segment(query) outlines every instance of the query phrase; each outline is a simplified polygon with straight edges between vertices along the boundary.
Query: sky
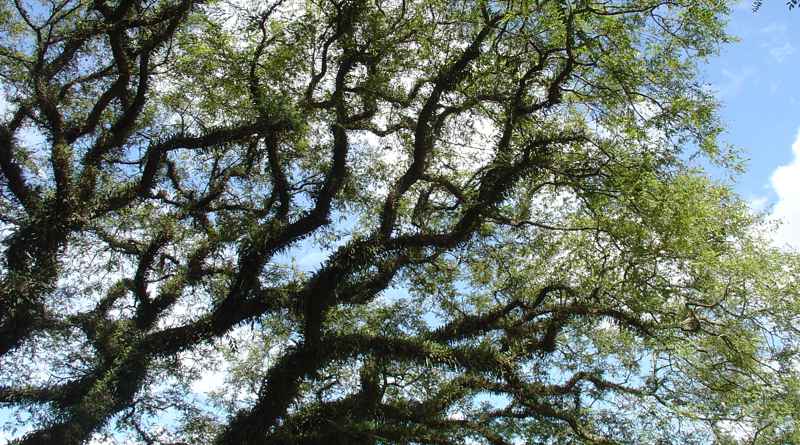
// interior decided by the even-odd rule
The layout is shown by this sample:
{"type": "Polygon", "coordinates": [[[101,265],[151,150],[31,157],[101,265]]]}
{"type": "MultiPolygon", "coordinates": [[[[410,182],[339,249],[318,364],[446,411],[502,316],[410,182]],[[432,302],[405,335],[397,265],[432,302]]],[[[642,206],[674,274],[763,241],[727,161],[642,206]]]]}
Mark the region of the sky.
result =
{"type": "MultiPolygon", "coordinates": [[[[766,0],[758,12],[753,12],[749,1],[744,2],[734,10],[727,30],[740,40],[724,48],[702,68],[702,79],[716,94],[721,103],[720,118],[726,130],[722,136],[722,141],[739,148],[746,159],[746,171],[736,179],[735,188],[755,210],[766,212],[772,218],[783,220],[783,224],[771,235],[776,245],[800,248],[800,10],[788,10],[784,0],[766,0]]],[[[323,252],[311,252],[310,256],[298,259],[300,267],[314,265],[323,259],[323,252]]],[[[22,432],[12,433],[0,431],[0,444],[10,438],[19,436],[22,432]]],[[[9,411],[0,409],[0,425],[11,419],[9,411]]]]}
{"type": "Polygon", "coordinates": [[[766,0],[758,12],[753,12],[749,0],[735,8],[727,30],[740,41],[728,46],[703,69],[703,78],[715,92],[721,103],[720,117],[726,130],[722,137],[722,141],[739,148],[747,161],[745,173],[738,177],[735,188],[757,210],[766,212],[774,218],[782,220],[782,225],[772,236],[778,246],[790,245],[800,249],[800,9],[789,10],[783,0],[766,0]]]}

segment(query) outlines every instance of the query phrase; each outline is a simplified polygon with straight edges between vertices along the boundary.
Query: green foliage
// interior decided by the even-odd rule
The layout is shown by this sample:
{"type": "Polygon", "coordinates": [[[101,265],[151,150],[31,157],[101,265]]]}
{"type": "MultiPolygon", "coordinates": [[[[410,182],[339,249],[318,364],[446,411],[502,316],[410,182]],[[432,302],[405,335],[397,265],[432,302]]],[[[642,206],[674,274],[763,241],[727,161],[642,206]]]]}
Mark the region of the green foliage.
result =
{"type": "Polygon", "coordinates": [[[698,167],[708,161],[735,174],[743,165],[735,152],[720,145],[715,99],[697,82],[697,66],[732,39],[723,32],[730,3],[714,0],[458,2],[446,1],[317,1],[239,2],[66,0],[61,2],[7,2],[0,7],[0,76],[7,105],[0,130],[0,222],[4,240],[0,275],[0,405],[13,411],[27,431],[15,444],[86,443],[95,438],[127,443],[305,444],[586,443],[794,443],[798,441],[800,256],[769,246],[770,225],[724,183],[698,167]]]}

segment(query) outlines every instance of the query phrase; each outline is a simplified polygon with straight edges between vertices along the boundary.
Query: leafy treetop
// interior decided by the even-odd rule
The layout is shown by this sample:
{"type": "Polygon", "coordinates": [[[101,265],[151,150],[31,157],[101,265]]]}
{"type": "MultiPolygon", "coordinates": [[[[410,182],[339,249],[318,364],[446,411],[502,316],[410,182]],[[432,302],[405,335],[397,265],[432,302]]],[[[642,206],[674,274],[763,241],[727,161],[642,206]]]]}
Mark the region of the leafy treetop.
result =
{"type": "Polygon", "coordinates": [[[718,145],[714,97],[697,79],[697,64],[728,40],[723,27],[729,4],[720,0],[541,0],[537,1],[321,0],[262,2],[208,0],[20,0],[0,5],[0,75],[6,101],[0,132],[0,216],[4,238],[0,272],[0,401],[27,428],[16,444],[79,444],[98,438],[155,443],[273,444],[538,443],[799,443],[798,313],[798,256],[769,247],[766,224],[722,181],[711,180],[698,166],[706,162],[737,170],[737,156],[718,145]],[[200,395],[205,371],[224,370],[225,383],[200,395]]]}

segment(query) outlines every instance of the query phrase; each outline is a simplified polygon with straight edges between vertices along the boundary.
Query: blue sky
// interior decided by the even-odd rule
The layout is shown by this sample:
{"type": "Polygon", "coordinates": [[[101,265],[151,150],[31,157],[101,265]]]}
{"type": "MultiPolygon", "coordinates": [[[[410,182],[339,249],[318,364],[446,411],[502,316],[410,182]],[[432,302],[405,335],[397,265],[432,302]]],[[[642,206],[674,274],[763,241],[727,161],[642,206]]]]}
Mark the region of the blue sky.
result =
{"type": "MultiPolygon", "coordinates": [[[[722,140],[740,148],[748,159],[746,172],[737,179],[736,190],[756,208],[784,221],[783,227],[773,234],[777,244],[788,243],[800,249],[800,10],[788,10],[783,0],[767,0],[757,13],[752,13],[750,1],[745,1],[735,9],[729,25],[729,32],[739,38],[740,42],[726,47],[703,68],[703,78],[717,94],[722,104],[720,116],[726,129],[722,140]]],[[[325,255],[317,251],[298,259],[299,267],[310,268],[323,259],[325,255]]],[[[0,426],[11,418],[9,410],[0,410],[0,426]]],[[[0,443],[21,433],[13,434],[0,431],[0,443]]]]}
{"type": "Polygon", "coordinates": [[[740,148],[748,160],[746,173],[740,176],[736,184],[736,190],[757,208],[768,212],[785,223],[775,234],[776,242],[781,245],[788,243],[800,248],[800,137],[797,132],[800,127],[800,10],[789,10],[783,0],[767,0],[758,12],[753,13],[750,1],[743,2],[735,9],[727,30],[741,40],[727,47],[704,68],[704,78],[716,92],[722,104],[720,115],[726,130],[722,140],[740,148]]]}

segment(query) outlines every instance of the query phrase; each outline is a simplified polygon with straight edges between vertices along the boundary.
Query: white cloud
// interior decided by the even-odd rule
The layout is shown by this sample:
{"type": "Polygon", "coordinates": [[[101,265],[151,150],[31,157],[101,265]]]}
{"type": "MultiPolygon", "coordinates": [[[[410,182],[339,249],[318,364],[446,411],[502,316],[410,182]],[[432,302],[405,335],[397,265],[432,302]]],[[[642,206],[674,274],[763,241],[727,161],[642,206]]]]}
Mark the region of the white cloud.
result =
{"type": "Polygon", "coordinates": [[[191,386],[192,391],[198,394],[205,395],[221,390],[224,386],[226,378],[228,374],[228,369],[223,366],[222,369],[213,369],[215,368],[206,369],[198,380],[194,381],[191,386]]]}
{"type": "Polygon", "coordinates": [[[721,73],[725,80],[721,82],[717,85],[718,97],[723,98],[730,98],[738,95],[743,89],[746,82],[757,74],[757,70],[751,66],[745,66],[741,68],[733,71],[724,68],[721,73]]]}
{"type": "Polygon", "coordinates": [[[761,43],[761,48],[767,48],[769,53],[778,63],[782,63],[790,56],[795,53],[795,48],[788,39],[788,28],[786,24],[774,22],[760,30],[765,39],[761,43]]]}
{"type": "Polygon", "coordinates": [[[774,242],[780,246],[788,245],[795,248],[800,248],[800,131],[799,131],[792,146],[793,158],[789,164],[778,167],[773,173],[771,179],[771,185],[776,194],[778,199],[772,210],[772,217],[783,222],[773,235],[774,242]]]}
{"type": "Polygon", "coordinates": [[[794,46],[790,42],[786,42],[781,45],[771,47],[769,50],[770,55],[779,63],[783,62],[791,55],[795,52],[794,46]]]}
{"type": "Polygon", "coordinates": [[[756,212],[762,212],[767,210],[769,206],[769,201],[768,197],[764,196],[753,196],[748,199],[748,204],[751,209],[756,212]]]}
{"type": "Polygon", "coordinates": [[[760,29],[761,32],[770,35],[776,35],[780,36],[785,35],[788,29],[787,25],[783,23],[773,22],[760,29]]]}

